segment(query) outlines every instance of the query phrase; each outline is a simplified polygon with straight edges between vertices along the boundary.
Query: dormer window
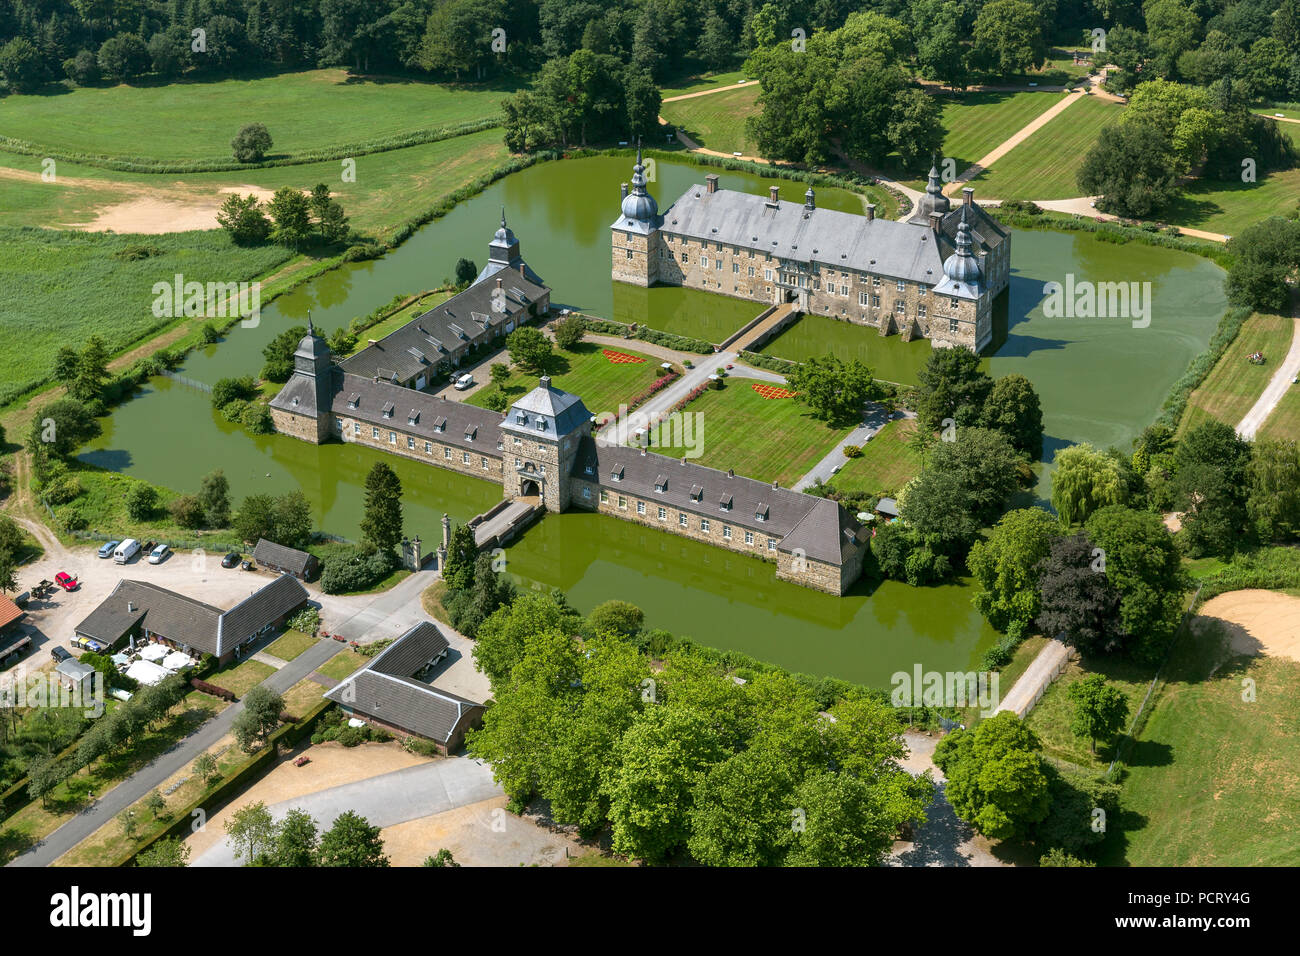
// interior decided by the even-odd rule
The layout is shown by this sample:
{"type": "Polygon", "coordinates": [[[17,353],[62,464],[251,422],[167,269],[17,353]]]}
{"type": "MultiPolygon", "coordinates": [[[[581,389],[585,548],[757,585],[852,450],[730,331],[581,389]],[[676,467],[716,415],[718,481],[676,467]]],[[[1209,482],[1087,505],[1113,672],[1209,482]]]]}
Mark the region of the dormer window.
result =
{"type": "Polygon", "coordinates": [[[417,424],[419,419],[419,412],[416,410],[412,410],[408,416],[408,424],[413,426],[417,424]]]}
{"type": "Polygon", "coordinates": [[[731,495],[726,495],[720,500],[719,504],[721,511],[729,511],[732,509],[733,499],[731,495]]]}
{"type": "Polygon", "coordinates": [[[694,485],[690,491],[690,496],[691,500],[698,502],[702,500],[703,491],[702,486],[694,485]]]}
{"type": "Polygon", "coordinates": [[[622,465],[617,465],[612,469],[610,477],[612,481],[619,481],[623,480],[624,473],[624,469],[622,465]]]}
{"type": "Polygon", "coordinates": [[[520,411],[517,415],[517,423],[521,425],[528,425],[528,417],[526,413],[520,411]]]}
{"type": "Polygon", "coordinates": [[[475,426],[468,426],[465,432],[465,437],[466,441],[474,441],[476,437],[477,429],[475,426]]]}
{"type": "Polygon", "coordinates": [[[665,475],[661,475],[656,478],[654,487],[655,491],[661,493],[666,492],[668,479],[665,475]]]}
{"type": "Polygon", "coordinates": [[[536,422],[536,429],[539,431],[545,431],[547,427],[547,423],[545,418],[539,417],[536,422]]]}
{"type": "Polygon", "coordinates": [[[768,514],[768,508],[764,503],[759,503],[755,515],[755,519],[761,522],[767,520],[768,514]]]}
{"type": "Polygon", "coordinates": [[[587,463],[584,468],[584,473],[590,475],[594,475],[594,467],[591,463],[587,463]]]}
{"type": "Polygon", "coordinates": [[[446,417],[439,417],[434,420],[433,426],[434,431],[439,433],[444,432],[447,422],[446,417]]]}
{"type": "Polygon", "coordinates": [[[382,413],[382,417],[387,419],[392,417],[395,407],[393,403],[387,403],[383,406],[382,413]]]}
{"type": "Polygon", "coordinates": [[[347,404],[350,409],[357,409],[359,402],[359,394],[353,393],[349,398],[347,404]]]}

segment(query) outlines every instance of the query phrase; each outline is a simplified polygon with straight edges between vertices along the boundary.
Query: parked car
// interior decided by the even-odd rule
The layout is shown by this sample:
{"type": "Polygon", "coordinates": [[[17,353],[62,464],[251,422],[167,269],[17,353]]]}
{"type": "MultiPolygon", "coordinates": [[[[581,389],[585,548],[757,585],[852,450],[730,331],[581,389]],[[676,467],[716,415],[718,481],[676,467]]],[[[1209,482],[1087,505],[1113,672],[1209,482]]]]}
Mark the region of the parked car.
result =
{"type": "Polygon", "coordinates": [[[456,378],[454,386],[456,390],[465,390],[474,385],[474,379],[471,373],[466,373],[456,378]]]}
{"type": "Polygon", "coordinates": [[[237,566],[240,562],[241,557],[238,552],[231,551],[224,556],[221,562],[222,568],[232,568],[237,566]]]}
{"type": "Polygon", "coordinates": [[[171,553],[167,544],[159,544],[151,550],[148,560],[150,564],[159,564],[166,560],[171,553]]]}
{"type": "Polygon", "coordinates": [[[98,552],[98,558],[107,558],[112,557],[116,549],[122,542],[118,540],[112,540],[102,545],[98,552]]]}
{"type": "Polygon", "coordinates": [[[256,569],[252,561],[246,560],[241,563],[241,570],[246,571],[251,571],[256,569]]]}
{"type": "Polygon", "coordinates": [[[72,659],[72,655],[67,650],[60,646],[56,646],[51,649],[51,654],[53,658],[58,664],[72,659]]]}
{"type": "Polygon", "coordinates": [[[79,588],[79,582],[72,576],[66,572],[61,571],[55,575],[55,583],[65,591],[70,592],[79,588]]]}
{"type": "Polygon", "coordinates": [[[113,553],[114,562],[118,564],[126,564],[140,552],[141,548],[140,543],[135,539],[129,538],[122,541],[118,546],[113,553]]]}

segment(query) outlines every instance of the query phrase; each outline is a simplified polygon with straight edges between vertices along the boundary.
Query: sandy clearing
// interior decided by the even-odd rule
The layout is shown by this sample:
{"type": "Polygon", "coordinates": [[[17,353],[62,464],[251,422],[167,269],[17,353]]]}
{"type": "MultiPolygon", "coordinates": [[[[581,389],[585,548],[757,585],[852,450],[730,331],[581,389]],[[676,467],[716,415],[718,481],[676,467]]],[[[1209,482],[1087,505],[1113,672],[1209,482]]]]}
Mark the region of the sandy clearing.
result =
{"type": "MultiPolygon", "coordinates": [[[[268,773],[210,818],[204,828],[186,839],[194,859],[226,837],[224,823],[240,808],[261,801],[271,805],[305,795],[429,762],[428,758],[406,752],[396,741],[388,743],[367,743],[351,749],[333,742],[310,746],[307,751],[294,751],[268,773]],[[302,752],[310,756],[310,762],[301,767],[294,766],[293,759],[302,752]]],[[[333,821],[317,821],[322,828],[327,828],[333,821]]]]}
{"type": "Polygon", "coordinates": [[[1200,611],[1201,617],[1218,619],[1227,625],[1231,652],[1242,655],[1263,655],[1288,658],[1300,663],[1300,598],[1277,592],[1259,589],[1249,589],[1225,593],[1205,602],[1200,611]]]}
{"type": "Polygon", "coordinates": [[[518,817],[505,810],[509,798],[502,796],[386,828],[381,832],[392,866],[420,866],[425,858],[444,848],[450,850],[455,861],[463,866],[564,866],[570,858],[596,852],[593,848],[584,846],[573,837],[536,824],[527,817],[518,817]]]}
{"type": "Polygon", "coordinates": [[[1165,513],[1162,517],[1162,521],[1167,530],[1175,534],[1181,531],[1183,513],[1175,512],[1165,513]]]}

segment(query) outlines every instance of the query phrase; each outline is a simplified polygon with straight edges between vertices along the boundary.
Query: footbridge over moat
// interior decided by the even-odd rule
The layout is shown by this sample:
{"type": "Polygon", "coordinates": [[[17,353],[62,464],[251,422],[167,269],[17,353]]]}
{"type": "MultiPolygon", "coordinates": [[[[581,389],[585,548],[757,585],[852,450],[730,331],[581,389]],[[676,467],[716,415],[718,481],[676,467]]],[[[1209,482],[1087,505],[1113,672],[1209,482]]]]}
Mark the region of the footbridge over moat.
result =
{"type": "Polygon", "coordinates": [[[546,509],[537,496],[504,500],[488,511],[470,520],[469,527],[474,530],[476,546],[482,551],[504,545],[541,516],[546,509]]]}

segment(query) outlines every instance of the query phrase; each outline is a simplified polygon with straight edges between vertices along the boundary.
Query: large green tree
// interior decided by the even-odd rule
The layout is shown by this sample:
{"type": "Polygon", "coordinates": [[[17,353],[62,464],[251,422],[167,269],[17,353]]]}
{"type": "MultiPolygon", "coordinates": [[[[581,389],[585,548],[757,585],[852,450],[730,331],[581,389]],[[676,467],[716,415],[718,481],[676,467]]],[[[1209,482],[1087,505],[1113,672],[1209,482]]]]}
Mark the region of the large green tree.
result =
{"type": "Polygon", "coordinates": [[[1007,839],[1028,834],[1033,825],[1046,818],[1050,807],[1049,780],[1036,735],[1012,712],[1002,711],[981,722],[973,730],[955,730],[940,740],[935,749],[934,760],[947,778],[946,795],[959,817],[970,823],[982,834],[995,839],[1007,839]]]}
{"type": "Polygon", "coordinates": [[[374,464],[367,475],[365,486],[365,505],[361,525],[363,544],[370,549],[387,552],[395,552],[402,539],[403,520],[401,499],[402,491],[400,480],[390,466],[381,461],[374,464]]]}
{"type": "Polygon", "coordinates": [[[371,825],[365,817],[349,810],[338,816],[329,829],[321,835],[317,851],[318,866],[327,867],[371,868],[391,866],[385,851],[380,827],[371,825]]]}
{"type": "Polygon", "coordinates": [[[1090,444],[1081,443],[1061,450],[1055,457],[1052,479],[1051,503],[1066,526],[1082,523],[1099,508],[1122,503],[1127,499],[1118,461],[1112,456],[1094,449],[1090,444]]]}
{"type": "Polygon", "coordinates": [[[1071,645],[1088,654],[1109,653],[1122,647],[1127,636],[1119,623],[1120,594],[1106,576],[1104,559],[1087,536],[1082,532],[1071,536],[1056,538],[1050,543],[1049,554],[1041,560],[1038,570],[1040,603],[1037,621],[1043,633],[1071,645]]]}
{"type": "Polygon", "coordinates": [[[841,360],[830,354],[823,358],[813,357],[787,374],[788,383],[798,394],[799,400],[809,408],[817,418],[838,425],[861,422],[865,403],[879,394],[871,370],[859,359],[841,360]]]}
{"type": "Polygon", "coordinates": [[[1035,507],[1010,511],[1001,518],[985,541],[976,542],[969,553],[968,566],[979,588],[973,599],[974,606],[996,630],[1005,631],[1013,624],[1027,625],[1037,617],[1041,607],[1039,590],[1040,562],[1049,554],[1053,538],[1059,533],[1059,523],[1043,509],[1035,507]]]}
{"type": "Polygon", "coordinates": [[[1110,741],[1121,730],[1128,715],[1128,702],[1121,690],[1107,684],[1103,674],[1091,674],[1069,685],[1068,696],[1072,704],[1071,731],[1075,736],[1089,738],[1091,751],[1095,754],[1097,740],[1110,741]]]}

